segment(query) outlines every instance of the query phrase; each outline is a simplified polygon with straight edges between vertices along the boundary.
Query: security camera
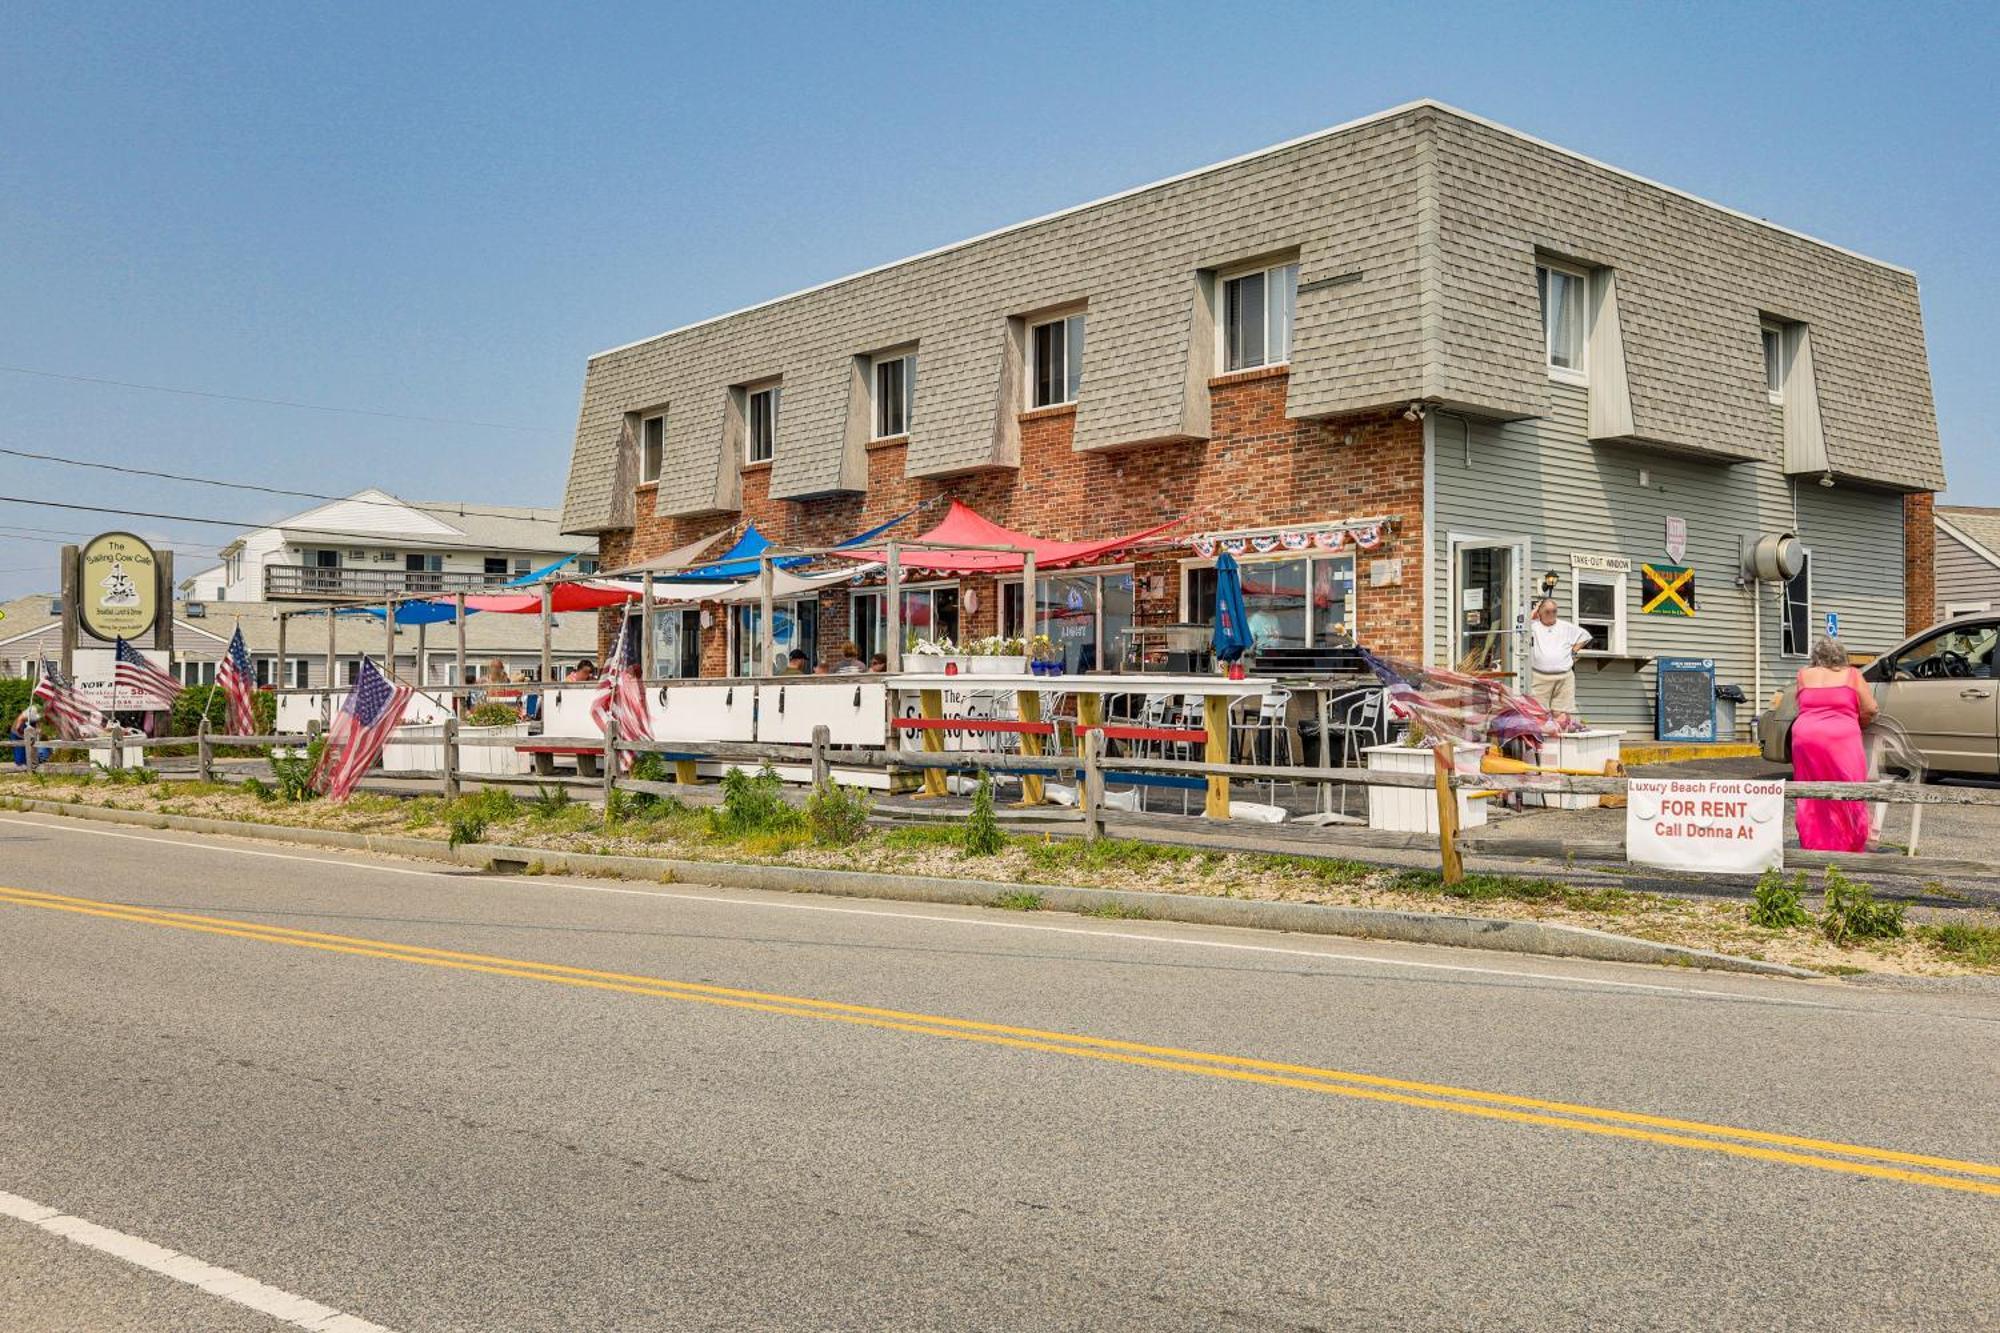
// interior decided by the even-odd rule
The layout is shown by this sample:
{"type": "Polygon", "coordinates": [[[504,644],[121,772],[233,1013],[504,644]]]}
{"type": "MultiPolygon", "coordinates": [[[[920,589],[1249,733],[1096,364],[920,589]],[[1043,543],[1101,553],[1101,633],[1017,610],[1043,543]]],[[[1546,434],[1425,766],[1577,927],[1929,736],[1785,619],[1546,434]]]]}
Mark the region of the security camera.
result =
{"type": "Polygon", "coordinates": [[[1425,408],[1420,402],[1411,402],[1402,415],[1405,421],[1414,422],[1421,421],[1425,415],[1425,408]]]}

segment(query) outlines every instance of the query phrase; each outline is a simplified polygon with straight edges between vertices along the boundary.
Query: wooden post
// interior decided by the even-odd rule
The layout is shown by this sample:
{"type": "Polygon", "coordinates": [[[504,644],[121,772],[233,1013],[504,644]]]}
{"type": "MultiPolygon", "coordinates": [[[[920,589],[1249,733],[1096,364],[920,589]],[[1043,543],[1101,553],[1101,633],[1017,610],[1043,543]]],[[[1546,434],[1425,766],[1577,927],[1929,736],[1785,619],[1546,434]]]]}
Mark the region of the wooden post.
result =
{"type": "Polygon", "coordinates": [[[327,648],[321,723],[325,727],[330,727],[333,695],[337,680],[337,657],[336,610],[330,603],[326,608],[327,630],[327,648]]]}
{"type": "Polygon", "coordinates": [[[386,598],[385,603],[385,656],[382,666],[383,674],[393,680],[396,676],[396,645],[395,598],[386,598]]]}
{"type": "Polygon", "coordinates": [[[427,655],[427,624],[420,622],[417,627],[416,654],[416,677],[415,682],[420,689],[428,686],[427,655]]]}
{"type": "Polygon", "coordinates": [[[1078,792],[1078,807],[1084,819],[1084,834],[1086,841],[1097,841],[1104,832],[1102,820],[1103,778],[1100,762],[1104,740],[1101,730],[1093,729],[1081,734],[1079,741],[1082,763],[1082,769],[1078,792]]]}
{"type": "Polygon", "coordinates": [[[163,654],[171,671],[174,648],[174,553],[170,550],[156,551],[156,594],[159,611],[155,624],[154,648],[163,654]]]}
{"type": "Polygon", "coordinates": [[[540,616],[541,620],[541,651],[540,674],[545,685],[552,680],[552,584],[544,579],[541,588],[540,616]]]}
{"type": "MultiPolygon", "coordinates": [[[[926,688],[919,691],[921,716],[927,719],[942,719],[944,715],[942,689],[926,688]]],[[[945,770],[937,768],[926,768],[923,773],[923,786],[920,795],[926,797],[942,797],[949,793],[945,770]]],[[[945,747],[943,731],[936,729],[926,729],[921,732],[921,746],[926,753],[943,754],[945,747]]]]}
{"type": "Polygon", "coordinates": [[[288,616],[281,612],[277,621],[277,638],[276,659],[271,685],[274,690],[283,689],[286,683],[287,639],[288,616]]]}
{"type": "Polygon", "coordinates": [[[453,688],[454,692],[452,696],[454,711],[465,711],[470,700],[470,694],[463,692],[466,684],[466,635],[465,622],[466,614],[465,593],[461,591],[455,594],[455,625],[456,635],[453,688]]]}
{"type": "Polygon", "coordinates": [[[205,783],[214,782],[213,764],[213,751],[210,735],[208,718],[204,715],[200,720],[197,736],[197,773],[199,780],[205,783]]]}
{"type": "Polygon", "coordinates": [[[40,718],[32,718],[24,730],[24,739],[26,743],[27,770],[31,776],[35,774],[39,766],[38,750],[40,743],[40,718]]]}
{"type": "MultiPolygon", "coordinates": [[[[885,651],[888,671],[893,674],[902,671],[901,587],[900,544],[892,538],[886,545],[885,624],[885,651]]],[[[926,790],[929,790],[929,777],[926,773],[926,790]]]]}
{"type": "MultiPolygon", "coordinates": [[[[1038,723],[1042,721],[1040,692],[1036,690],[1016,690],[1018,718],[1025,723],[1038,723]]],[[[1022,806],[1035,806],[1046,802],[1045,781],[1043,776],[1023,773],[1021,777],[1022,806]]],[[[1021,752],[1028,757],[1039,757],[1045,753],[1044,737],[1024,732],[1021,736],[1021,752]]]]}
{"type": "Polygon", "coordinates": [[[643,575],[641,621],[642,634],[641,655],[641,681],[650,681],[656,678],[654,627],[654,574],[649,570],[643,575]]]}
{"type": "Polygon", "coordinates": [[[63,612],[60,647],[60,667],[64,680],[74,684],[74,658],[78,641],[80,608],[79,547],[65,544],[61,551],[60,592],[63,612]]]}
{"type": "Polygon", "coordinates": [[[812,750],[811,770],[813,787],[817,790],[827,790],[832,784],[831,772],[827,752],[830,742],[830,728],[823,723],[813,728],[811,740],[812,750]]]}
{"type": "Polygon", "coordinates": [[[774,615],[774,567],[769,552],[759,554],[759,591],[760,629],[756,651],[757,668],[754,674],[766,677],[777,675],[774,615]]]}
{"type": "Polygon", "coordinates": [[[617,749],[619,728],[616,717],[608,715],[605,720],[602,765],[602,794],[605,822],[608,829],[613,819],[615,783],[618,772],[619,756],[617,749]]]}
{"type": "Polygon", "coordinates": [[[1455,842],[1458,829],[1457,796],[1449,784],[1453,771],[1449,745],[1433,746],[1438,824],[1442,865],[1441,874],[1444,885],[1457,885],[1464,876],[1462,859],[1455,842]]]}
{"type": "MultiPolygon", "coordinates": [[[[1230,695],[1203,695],[1203,710],[1206,735],[1203,760],[1210,764],[1227,764],[1229,760],[1229,715],[1230,695]]],[[[1204,807],[1205,818],[1229,819],[1230,781],[1227,776],[1212,776],[1208,778],[1204,807]]]]}
{"type": "Polygon", "coordinates": [[[442,759],[443,763],[442,776],[443,794],[447,800],[456,800],[461,793],[460,772],[459,721],[455,714],[446,716],[443,726],[442,759]]]}

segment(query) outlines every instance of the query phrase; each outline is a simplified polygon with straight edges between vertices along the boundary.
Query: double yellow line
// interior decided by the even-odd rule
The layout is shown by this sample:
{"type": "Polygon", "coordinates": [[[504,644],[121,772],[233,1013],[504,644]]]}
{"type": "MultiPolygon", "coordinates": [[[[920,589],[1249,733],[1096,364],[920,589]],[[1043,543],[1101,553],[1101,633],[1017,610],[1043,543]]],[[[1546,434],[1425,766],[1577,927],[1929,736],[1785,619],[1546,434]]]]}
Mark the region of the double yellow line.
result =
{"type": "Polygon", "coordinates": [[[0,886],[0,903],[389,961],[951,1039],[1511,1122],[2000,1197],[2000,1166],[1798,1136],[1360,1073],[750,990],[411,945],[0,886]]]}

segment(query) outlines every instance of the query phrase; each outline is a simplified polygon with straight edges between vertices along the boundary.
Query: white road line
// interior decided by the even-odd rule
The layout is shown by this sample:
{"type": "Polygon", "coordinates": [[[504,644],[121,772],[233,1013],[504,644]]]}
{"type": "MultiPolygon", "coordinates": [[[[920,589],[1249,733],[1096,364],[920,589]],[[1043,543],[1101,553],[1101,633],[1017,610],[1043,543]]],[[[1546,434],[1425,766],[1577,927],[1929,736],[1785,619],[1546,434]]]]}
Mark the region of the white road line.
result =
{"type": "MultiPolygon", "coordinates": [[[[1241,942],[1167,936],[1103,928],[992,920],[979,917],[702,894],[675,890],[636,889],[581,883],[554,876],[535,878],[539,888],[564,888],[579,892],[658,898],[774,910],[885,918],[999,930],[1010,930],[1306,958],[1320,960],[1556,983],[1584,987],[1603,987],[1743,1002],[1814,1008],[1841,1008],[1845,1006],[1788,997],[1750,995],[1738,992],[1440,962],[1431,962],[1241,942]]],[[[75,824],[0,816],[0,822],[69,833],[186,846],[199,850],[343,867],[349,869],[465,881],[464,873],[382,865],[371,862],[278,852],[80,826],[75,824]]]]}
{"type": "Polygon", "coordinates": [[[255,1310],[282,1322],[317,1333],[393,1333],[386,1327],[131,1235],[92,1223],[11,1193],[0,1191],[0,1216],[9,1217],[146,1270],[195,1287],[211,1295],[255,1310]]]}

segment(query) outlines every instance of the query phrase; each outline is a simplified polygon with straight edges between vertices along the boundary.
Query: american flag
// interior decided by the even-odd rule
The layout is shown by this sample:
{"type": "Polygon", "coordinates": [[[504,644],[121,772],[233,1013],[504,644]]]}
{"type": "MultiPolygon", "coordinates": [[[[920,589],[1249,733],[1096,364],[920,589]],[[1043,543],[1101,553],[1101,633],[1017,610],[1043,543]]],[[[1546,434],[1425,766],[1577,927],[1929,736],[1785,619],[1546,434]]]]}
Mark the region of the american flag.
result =
{"type": "Polygon", "coordinates": [[[239,624],[236,628],[214,679],[227,698],[229,734],[244,736],[255,734],[254,688],[255,684],[254,671],[239,624]]]}
{"type": "Polygon", "coordinates": [[[161,670],[136,650],[120,636],[115,643],[115,686],[122,696],[138,695],[149,705],[162,709],[170,708],[183,687],[170,674],[161,670]]]}
{"type": "Polygon", "coordinates": [[[1532,697],[1514,692],[1495,680],[1376,654],[1363,650],[1364,661],[1384,683],[1387,704],[1394,715],[1419,723],[1427,736],[1481,744],[1522,739],[1537,748],[1544,740],[1580,726],[1570,715],[1553,713],[1532,697]]]}
{"type": "Polygon", "coordinates": [[[66,740],[78,740],[105,734],[108,728],[104,717],[95,706],[86,701],[64,677],[54,663],[42,658],[39,664],[38,680],[31,693],[33,698],[41,702],[45,718],[54,724],[55,732],[66,740]]]}
{"type": "MultiPolygon", "coordinates": [[[[622,624],[601,679],[599,693],[591,705],[590,716],[601,732],[606,729],[607,718],[616,720],[620,738],[624,740],[652,740],[647,700],[642,677],[639,635],[633,632],[636,619],[628,617],[622,624]]],[[[630,752],[621,755],[621,769],[629,769],[635,758],[630,752]]]]}
{"type": "Polygon", "coordinates": [[[345,800],[377,758],[389,734],[399,722],[414,692],[410,686],[390,681],[365,657],[360,664],[357,679],[332,722],[325,748],[312,776],[312,786],[333,800],[345,800]]]}

